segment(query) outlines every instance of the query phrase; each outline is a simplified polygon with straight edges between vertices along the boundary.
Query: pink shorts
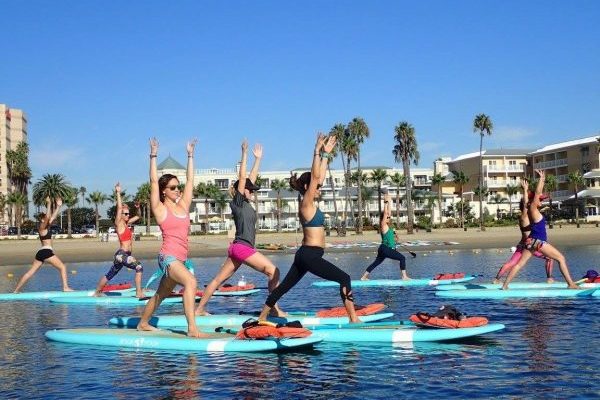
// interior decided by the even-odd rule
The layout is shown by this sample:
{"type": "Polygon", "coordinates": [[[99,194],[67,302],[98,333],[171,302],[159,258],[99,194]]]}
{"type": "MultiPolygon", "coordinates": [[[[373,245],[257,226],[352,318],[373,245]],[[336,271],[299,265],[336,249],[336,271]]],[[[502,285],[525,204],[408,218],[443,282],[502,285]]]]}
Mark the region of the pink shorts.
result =
{"type": "Polygon", "coordinates": [[[234,260],[239,262],[243,262],[249,257],[256,253],[256,249],[246,244],[241,243],[237,242],[238,243],[231,243],[228,249],[228,256],[234,260]]]}

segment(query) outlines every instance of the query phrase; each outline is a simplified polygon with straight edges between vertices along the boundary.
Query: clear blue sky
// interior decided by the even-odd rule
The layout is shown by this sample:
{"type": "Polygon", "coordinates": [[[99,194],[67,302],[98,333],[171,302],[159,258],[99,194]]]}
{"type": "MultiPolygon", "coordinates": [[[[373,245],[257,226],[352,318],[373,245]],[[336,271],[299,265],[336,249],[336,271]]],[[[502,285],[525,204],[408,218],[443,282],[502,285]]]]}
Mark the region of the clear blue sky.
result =
{"type": "Polygon", "coordinates": [[[239,143],[243,137],[264,144],[263,169],[288,169],[309,165],[315,133],[359,116],[365,119],[372,133],[362,149],[363,165],[395,165],[392,154],[394,126],[405,120],[415,125],[422,167],[431,167],[434,158],[478,151],[479,137],[471,130],[474,116],[482,112],[490,115],[496,127],[492,136],[484,139],[484,147],[534,147],[600,133],[600,1],[437,1],[415,2],[389,1],[80,1],[1,1],[1,5],[2,61],[0,65],[0,102],[24,110],[28,114],[33,183],[46,173],[63,173],[73,185],[109,193],[118,180],[130,194],[148,177],[148,138],[155,135],[161,143],[159,161],[169,153],[184,163],[186,140],[197,136],[196,168],[233,167],[239,158],[239,143]]]}

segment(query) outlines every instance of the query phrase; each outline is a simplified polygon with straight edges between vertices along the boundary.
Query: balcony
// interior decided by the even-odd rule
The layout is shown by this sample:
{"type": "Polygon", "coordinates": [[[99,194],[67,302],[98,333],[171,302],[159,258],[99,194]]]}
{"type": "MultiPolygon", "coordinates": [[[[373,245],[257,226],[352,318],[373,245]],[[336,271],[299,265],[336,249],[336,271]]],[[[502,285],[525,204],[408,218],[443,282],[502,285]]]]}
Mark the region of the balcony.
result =
{"type": "Polygon", "coordinates": [[[572,194],[572,192],[567,190],[562,190],[558,191],[555,191],[550,193],[551,198],[554,200],[564,200],[571,196],[572,194]]]}
{"type": "Polygon", "coordinates": [[[546,161],[538,163],[534,163],[533,168],[536,169],[542,169],[555,168],[568,165],[567,158],[563,158],[559,159],[547,161],[546,161]]]}
{"type": "Polygon", "coordinates": [[[484,172],[487,173],[524,173],[525,171],[525,166],[521,164],[517,165],[484,165],[484,172]]]}

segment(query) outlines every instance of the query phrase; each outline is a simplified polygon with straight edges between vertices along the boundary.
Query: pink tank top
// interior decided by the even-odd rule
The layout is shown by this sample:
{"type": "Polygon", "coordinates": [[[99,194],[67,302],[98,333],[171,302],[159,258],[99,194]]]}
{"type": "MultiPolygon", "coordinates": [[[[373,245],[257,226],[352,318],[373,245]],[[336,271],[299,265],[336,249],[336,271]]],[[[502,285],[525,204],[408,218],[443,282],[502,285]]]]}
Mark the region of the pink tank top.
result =
{"type": "Polygon", "coordinates": [[[185,217],[179,217],[175,215],[167,208],[167,212],[165,220],[160,224],[161,232],[162,230],[163,241],[160,253],[164,255],[168,255],[176,257],[178,260],[183,261],[187,260],[188,256],[188,234],[190,225],[189,214],[186,213],[185,217]]]}

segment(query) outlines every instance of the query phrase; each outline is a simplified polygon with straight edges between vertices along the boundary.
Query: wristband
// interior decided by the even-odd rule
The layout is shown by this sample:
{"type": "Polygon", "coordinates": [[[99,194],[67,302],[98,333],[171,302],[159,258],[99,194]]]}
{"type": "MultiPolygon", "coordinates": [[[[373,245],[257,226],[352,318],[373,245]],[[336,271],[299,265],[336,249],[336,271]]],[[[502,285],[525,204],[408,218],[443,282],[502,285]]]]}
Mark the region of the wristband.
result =
{"type": "Polygon", "coordinates": [[[158,156],[155,154],[150,154],[149,157],[151,158],[155,158],[158,156]]]}

